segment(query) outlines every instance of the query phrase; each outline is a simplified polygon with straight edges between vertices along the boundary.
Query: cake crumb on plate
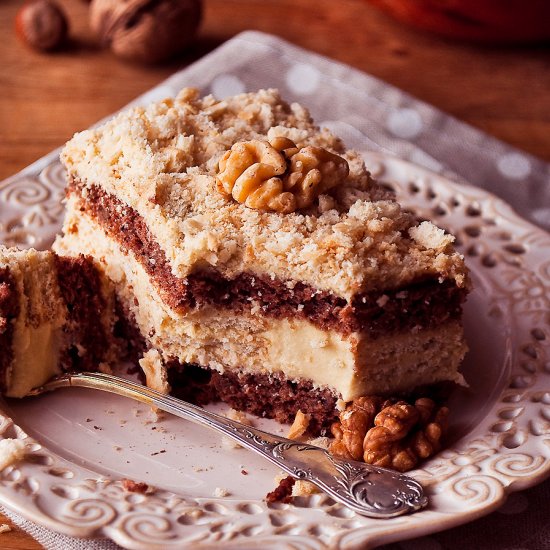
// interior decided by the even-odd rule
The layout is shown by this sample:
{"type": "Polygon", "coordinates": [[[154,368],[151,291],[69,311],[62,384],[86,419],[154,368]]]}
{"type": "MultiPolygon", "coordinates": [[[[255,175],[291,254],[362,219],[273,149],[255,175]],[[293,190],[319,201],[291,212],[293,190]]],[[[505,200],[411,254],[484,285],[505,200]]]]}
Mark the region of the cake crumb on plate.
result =
{"type": "Polygon", "coordinates": [[[291,492],[292,497],[303,496],[309,496],[315,494],[317,494],[321,492],[319,488],[311,482],[304,480],[296,480],[292,488],[292,494],[291,492]]]}
{"type": "Polygon", "coordinates": [[[322,436],[311,439],[310,438],[307,442],[312,445],[328,450],[331,440],[331,438],[325,436],[322,436]]]}
{"type": "Polygon", "coordinates": [[[280,502],[287,503],[291,502],[292,497],[293,487],[296,481],[293,477],[285,474],[280,474],[275,478],[275,482],[278,483],[277,487],[266,495],[266,502],[271,503],[280,502]]]}
{"type": "MultiPolygon", "coordinates": [[[[247,415],[240,411],[231,408],[223,415],[227,418],[239,422],[248,426],[254,426],[253,422],[247,415]]],[[[221,441],[223,448],[227,450],[238,449],[243,447],[233,439],[227,436],[222,436],[221,441]]]]}
{"type": "Polygon", "coordinates": [[[305,414],[299,409],[296,414],[295,418],[287,434],[287,438],[292,439],[297,439],[304,435],[308,428],[311,419],[311,415],[305,414]]]}
{"type": "Polygon", "coordinates": [[[11,465],[15,464],[23,459],[26,453],[25,448],[26,447],[25,442],[18,439],[7,438],[0,440],[0,471],[11,465]]]}
{"type": "Polygon", "coordinates": [[[218,487],[216,487],[213,494],[214,497],[221,498],[226,497],[230,495],[230,493],[227,489],[218,487]]]}
{"type": "Polygon", "coordinates": [[[143,482],[137,482],[130,479],[125,478],[121,480],[122,487],[129,492],[144,494],[150,491],[150,486],[143,482]]]}

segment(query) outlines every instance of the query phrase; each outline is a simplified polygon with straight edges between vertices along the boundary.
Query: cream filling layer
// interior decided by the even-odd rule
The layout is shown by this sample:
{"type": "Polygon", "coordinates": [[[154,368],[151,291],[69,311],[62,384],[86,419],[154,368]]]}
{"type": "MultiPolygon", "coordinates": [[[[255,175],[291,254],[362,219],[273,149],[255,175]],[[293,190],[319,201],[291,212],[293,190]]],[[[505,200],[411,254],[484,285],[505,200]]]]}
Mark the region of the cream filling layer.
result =
{"type": "Polygon", "coordinates": [[[52,256],[32,250],[23,254],[18,258],[14,258],[10,267],[17,280],[17,288],[20,304],[20,313],[15,323],[12,346],[14,356],[8,374],[6,395],[12,397],[24,397],[32,389],[43,384],[50,378],[60,372],[58,365],[62,341],[62,328],[66,312],[59,293],[52,256]]]}
{"type": "Polygon", "coordinates": [[[61,329],[53,323],[45,323],[35,328],[24,325],[24,319],[16,327],[13,340],[14,358],[8,389],[5,394],[10,397],[24,397],[32,389],[42,385],[53,376],[61,371],[58,366],[61,342],[61,329]]]}
{"type": "Polygon", "coordinates": [[[321,330],[305,320],[267,318],[258,313],[237,314],[233,311],[208,307],[181,313],[173,311],[162,301],[143,268],[131,252],[127,254],[89,217],[77,210],[75,198],[69,198],[65,224],[72,229],[53,246],[60,253],[76,255],[83,252],[91,255],[101,264],[107,275],[116,284],[118,297],[134,316],[138,326],[150,346],[159,349],[165,359],[176,358],[181,362],[196,363],[222,372],[226,369],[264,374],[280,373],[291,380],[309,380],[318,388],[330,388],[346,402],[364,394],[399,391],[418,385],[444,380],[459,380],[457,368],[465,350],[462,344],[455,353],[445,342],[450,333],[461,338],[461,328],[457,322],[434,330],[410,334],[394,335],[372,341],[357,333],[346,336],[333,332],[321,330]],[[425,368],[414,369],[425,363],[425,368]]]}

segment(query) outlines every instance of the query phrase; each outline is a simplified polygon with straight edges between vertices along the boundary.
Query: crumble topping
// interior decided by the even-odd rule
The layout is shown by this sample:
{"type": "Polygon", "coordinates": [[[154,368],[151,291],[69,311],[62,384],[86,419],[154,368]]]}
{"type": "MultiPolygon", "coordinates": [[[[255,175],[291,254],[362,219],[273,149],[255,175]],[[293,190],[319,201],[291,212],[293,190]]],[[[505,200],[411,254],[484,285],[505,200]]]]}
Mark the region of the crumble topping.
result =
{"type": "Polygon", "coordinates": [[[286,281],[303,281],[320,290],[328,290],[348,300],[357,293],[379,288],[404,286],[418,277],[453,278],[458,286],[465,286],[467,276],[462,258],[450,247],[425,247],[426,240],[409,230],[417,225],[415,218],[396,203],[391,193],[373,181],[359,154],[344,147],[341,141],[327,130],[321,130],[313,122],[307,110],[297,104],[286,104],[275,90],[262,90],[218,101],[211,96],[199,98],[197,90],[185,89],[176,97],[122,113],[101,127],[76,134],[63,151],[62,158],[71,179],[86,186],[98,185],[140,214],[166,255],[174,275],[182,278],[195,271],[213,268],[229,280],[245,271],[286,281]],[[311,206],[284,215],[277,211],[266,212],[248,207],[218,192],[216,179],[220,158],[238,142],[260,141],[266,143],[290,139],[299,150],[323,150],[347,163],[350,171],[337,186],[321,193],[311,206]]]}
{"type": "Polygon", "coordinates": [[[419,226],[409,228],[409,234],[417,244],[426,248],[442,251],[448,248],[455,240],[454,236],[447,234],[442,230],[429,221],[423,221],[419,226]]]}

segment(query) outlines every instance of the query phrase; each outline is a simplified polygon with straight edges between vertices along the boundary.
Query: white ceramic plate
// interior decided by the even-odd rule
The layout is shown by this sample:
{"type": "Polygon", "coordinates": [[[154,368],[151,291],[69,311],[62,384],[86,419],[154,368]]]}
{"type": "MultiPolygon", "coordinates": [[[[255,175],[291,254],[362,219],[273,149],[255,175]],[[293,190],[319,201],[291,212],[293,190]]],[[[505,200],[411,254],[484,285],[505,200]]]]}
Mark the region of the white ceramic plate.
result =
{"type": "MultiPolygon", "coordinates": [[[[71,389],[32,399],[4,402],[0,419],[0,436],[26,439],[30,451],[27,459],[0,472],[0,502],[35,522],[73,536],[107,536],[123,546],[137,549],[174,548],[191,544],[195,547],[281,548],[368,547],[422,535],[470,521],[499,507],[508,492],[523,489],[543,480],[550,473],[550,236],[516,216],[505,203],[479,189],[457,184],[395,158],[365,152],[365,158],[375,177],[393,185],[400,199],[420,215],[434,220],[456,234],[473,274],[475,288],[465,308],[465,325],[470,348],[463,370],[471,388],[457,391],[451,397],[452,422],[450,446],[411,474],[424,484],[431,502],[426,511],[385,521],[361,518],[322,495],[296,499],[294,504],[267,505],[262,498],[274,487],[275,469],[243,449],[226,449],[218,436],[174,417],[151,424],[149,410],[124,399],[87,390],[71,389]],[[144,481],[155,489],[150,495],[127,493],[120,484],[121,477],[144,481]],[[228,497],[215,497],[216,487],[226,490],[228,497]]],[[[50,165],[37,164],[0,185],[0,242],[25,246],[47,247],[60,226],[62,215],[63,174],[59,164],[50,158],[50,165]]],[[[272,422],[259,422],[260,426],[282,433],[284,429],[272,422]]]]}

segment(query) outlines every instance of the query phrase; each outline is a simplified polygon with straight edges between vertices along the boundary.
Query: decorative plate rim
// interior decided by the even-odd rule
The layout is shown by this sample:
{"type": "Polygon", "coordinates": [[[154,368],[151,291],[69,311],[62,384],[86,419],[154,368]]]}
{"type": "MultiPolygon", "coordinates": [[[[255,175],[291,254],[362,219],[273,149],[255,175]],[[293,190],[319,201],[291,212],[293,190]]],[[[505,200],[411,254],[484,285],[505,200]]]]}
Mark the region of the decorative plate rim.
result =
{"type": "MultiPolygon", "coordinates": [[[[413,205],[415,212],[453,230],[473,271],[491,284],[490,310],[497,320],[515,314],[508,327],[511,346],[506,367],[509,371],[501,391],[479,424],[412,475],[425,485],[432,505],[423,512],[386,521],[358,518],[321,494],[300,499],[297,506],[212,498],[191,498],[160,490],[148,496],[130,499],[118,481],[106,479],[55,454],[32,439],[5,413],[0,414],[0,436],[26,440],[28,458],[0,472],[0,503],[32,521],[68,535],[108,537],[129,549],[173,548],[186,542],[202,548],[224,545],[255,548],[259,543],[271,547],[300,542],[305,548],[346,547],[370,547],[447,529],[470,521],[499,507],[510,492],[526,488],[550,477],[550,334],[547,313],[550,309],[550,235],[518,216],[508,204],[482,189],[452,181],[447,175],[437,174],[406,161],[379,153],[362,153],[374,176],[394,187],[401,202],[413,205]],[[42,497],[45,490],[55,491],[45,510],[42,497]],[[299,524],[286,521],[287,516],[299,517],[299,524]]],[[[63,173],[58,161],[51,155],[48,162],[39,162],[0,184],[0,202],[8,207],[0,218],[0,242],[39,247],[46,246],[62,220],[63,173]]]]}

